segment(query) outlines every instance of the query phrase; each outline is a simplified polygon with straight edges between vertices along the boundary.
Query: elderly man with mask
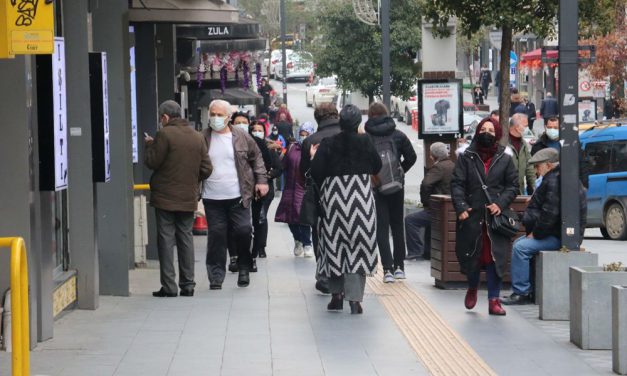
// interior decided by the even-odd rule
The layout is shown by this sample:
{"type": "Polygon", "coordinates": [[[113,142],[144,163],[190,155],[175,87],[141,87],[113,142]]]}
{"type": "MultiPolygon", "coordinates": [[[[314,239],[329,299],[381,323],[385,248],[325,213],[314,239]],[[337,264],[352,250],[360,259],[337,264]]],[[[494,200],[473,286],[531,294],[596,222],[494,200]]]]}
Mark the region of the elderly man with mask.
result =
{"type": "Polygon", "coordinates": [[[415,260],[421,257],[425,259],[430,259],[431,241],[431,218],[429,210],[430,204],[430,196],[434,194],[451,194],[450,185],[452,174],[456,164],[450,160],[448,146],[441,142],[435,142],[430,147],[430,158],[433,162],[432,166],[427,172],[420,186],[420,195],[424,210],[412,213],[405,217],[405,226],[407,249],[407,260],[415,260]],[[424,235],[420,232],[424,227],[424,235]]]}
{"type": "MultiPolygon", "coordinates": [[[[533,304],[533,299],[531,295],[532,287],[529,274],[530,259],[541,251],[558,250],[561,245],[561,204],[559,152],[551,147],[541,150],[532,157],[529,162],[534,165],[539,175],[544,177],[542,182],[532,197],[522,219],[527,235],[521,237],[514,242],[512,252],[511,268],[512,288],[513,292],[509,297],[502,300],[502,304],[511,305],[533,304]]],[[[585,229],[587,208],[586,203],[586,192],[580,182],[579,189],[579,202],[581,219],[579,230],[582,236],[585,229]]]]}
{"type": "Polygon", "coordinates": [[[249,274],[252,263],[251,246],[252,229],[251,212],[251,203],[254,197],[264,197],[268,192],[266,170],[260,151],[252,137],[240,127],[234,127],[229,121],[231,114],[231,105],[223,100],[215,100],[210,103],[209,109],[210,127],[203,132],[208,148],[208,154],[214,166],[214,170],[211,176],[203,182],[202,197],[208,222],[208,235],[206,264],[211,290],[221,289],[225,277],[227,245],[238,258],[239,275],[237,283],[241,288],[250,284],[249,274]]]}
{"type": "Polygon", "coordinates": [[[510,121],[509,134],[509,145],[508,145],[513,152],[512,158],[518,172],[519,178],[519,194],[523,194],[532,195],[535,188],[535,182],[536,178],[533,166],[529,162],[531,156],[528,145],[523,138],[523,135],[528,126],[528,118],[527,114],[517,113],[512,116],[510,121]]]}

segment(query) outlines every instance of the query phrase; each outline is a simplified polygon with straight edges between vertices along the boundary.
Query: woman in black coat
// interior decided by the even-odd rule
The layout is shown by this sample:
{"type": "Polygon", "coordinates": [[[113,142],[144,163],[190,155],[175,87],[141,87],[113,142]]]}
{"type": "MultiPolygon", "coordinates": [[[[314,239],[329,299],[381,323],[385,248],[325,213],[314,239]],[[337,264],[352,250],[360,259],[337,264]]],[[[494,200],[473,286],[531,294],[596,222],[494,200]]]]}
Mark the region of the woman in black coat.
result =
{"type": "Polygon", "coordinates": [[[491,230],[486,225],[493,215],[500,215],[502,210],[509,207],[518,192],[518,175],[511,157],[498,142],[502,135],[502,129],[497,121],[486,118],[479,123],[475,136],[470,146],[464,150],[458,150],[459,155],[451,182],[452,201],[457,215],[456,238],[456,254],[463,274],[467,276],[469,286],[465,299],[466,309],[473,309],[477,300],[477,290],[481,268],[486,270],[488,285],[489,313],[495,315],[506,315],[499,300],[501,280],[506,268],[507,256],[510,252],[511,243],[509,238],[491,230]],[[493,202],[488,201],[483,191],[479,175],[486,185],[493,202]]]}

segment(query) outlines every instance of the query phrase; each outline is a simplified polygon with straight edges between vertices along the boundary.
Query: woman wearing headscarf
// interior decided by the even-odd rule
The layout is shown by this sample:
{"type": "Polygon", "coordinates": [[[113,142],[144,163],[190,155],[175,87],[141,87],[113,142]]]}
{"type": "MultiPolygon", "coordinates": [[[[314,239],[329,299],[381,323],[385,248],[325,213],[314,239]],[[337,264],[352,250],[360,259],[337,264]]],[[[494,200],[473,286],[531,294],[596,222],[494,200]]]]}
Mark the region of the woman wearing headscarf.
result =
{"type": "Polygon", "coordinates": [[[502,135],[502,129],[497,120],[486,118],[478,124],[476,133],[469,147],[458,150],[458,157],[451,183],[451,195],[457,217],[456,232],[456,253],[462,273],[466,275],[468,280],[468,288],[465,298],[465,307],[470,310],[477,304],[477,290],[480,280],[480,272],[483,268],[486,272],[488,288],[489,315],[506,315],[499,299],[502,277],[506,269],[507,256],[510,252],[511,240],[485,225],[491,221],[491,216],[497,216],[512,203],[518,191],[518,174],[511,157],[498,142],[502,135]],[[492,200],[490,203],[482,190],[482,180],[485,184],[492,200]]]}
{"type": "Polygon", "coordinates": [[[324,139],[319,145],[312,145],[310,151],[311,159],[311,175],[320,189],[321,220],[318,225],[320,256],[318,260],[318,273],[328,277],[332,298],[327,310],[342,310],[344,298],[349,301],[352,314],[359,314],[363,312],[361,305],[363,298],[366,276],[374,273],[378,262],[376,248],[376,212],[370,176],[378,173],[382,166],[382,162],[369,136],[357,132],[362,119],[361,111],[355,105],[346,105],[340,113],[340,133],[324,139]]]}
{"type": "Polygon", "coordinates": [[[313,257],[314,253],[312,248],[311,227],[300,223],[300,211],[305,191],[305,183],[303,175],[300,172],[301,150],[303,141],[310,135],[314,133],[314,128],[313,124],[309,122],[304,122],[299,129],[299,136],[298,141],[292,142],[289,146],[286,154],[283,159],[283,169],[285,172],[286,182],[276,214],[275,218],[275,222],[280,222],[287,223],[293,236],[295,244],[294,251],[295,256],[313,257]]]}

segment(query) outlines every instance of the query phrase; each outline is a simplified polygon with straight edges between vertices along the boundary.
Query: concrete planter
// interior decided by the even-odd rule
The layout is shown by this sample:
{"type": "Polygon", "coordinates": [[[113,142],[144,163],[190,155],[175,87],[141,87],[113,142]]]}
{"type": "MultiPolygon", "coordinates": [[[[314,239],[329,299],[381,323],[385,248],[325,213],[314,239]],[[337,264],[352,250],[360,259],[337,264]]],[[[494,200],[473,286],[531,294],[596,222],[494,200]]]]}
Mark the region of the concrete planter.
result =
{"type": "Polygon", "coordinates": [[[539,253],[536,264],[536,303],[539,304],[539,318],[542,320],[564,320],[566,321],[570,319],[569,295],[569,268],[572,266],[594,266],[598,265],[598,255],[588,252],[575,252],[543,251],[539,253]]]}
{"type": "Polygon", "coordinates": [[[570,340],[579,347],[586,350],[595,349],[610,350],[612,345],[611,304],[611,291],[610,286],[615,285],[627,286],[627,272],[604,272],[602,267],[570,267],[570,340]]]}
{"type": "Polygon", "coordinates": [[[612,348],[613,370],[615,372],[622,375],[627,375],[627,286],[612,286],[611,290],[612,298],[612,348]]]}

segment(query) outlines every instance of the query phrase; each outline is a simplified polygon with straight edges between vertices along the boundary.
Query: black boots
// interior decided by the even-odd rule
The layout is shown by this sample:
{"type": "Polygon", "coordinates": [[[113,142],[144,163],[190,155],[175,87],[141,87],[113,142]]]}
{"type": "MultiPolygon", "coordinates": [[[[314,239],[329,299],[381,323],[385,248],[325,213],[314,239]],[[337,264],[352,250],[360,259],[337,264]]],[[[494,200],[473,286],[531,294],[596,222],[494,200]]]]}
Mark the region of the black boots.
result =
{"type": "Polygon", "coordinates": [[[327,307],[328,311],[338,311],[343,310],[343,294],[339,293],[340,294],[332,294],[332,298],[327,307]]]}
{"type": "Polygon", "coordinates": [[[351,314],[361,314],[363,313],[363,309],[359,301],[350,301],[349,303],[351,310],[351,314]]]}
{"type": "Polygon", "coordinates": [[[238,287],[246,287],[249,285],[250,281],[249,274],[249,270],[245,269],[244,269],[240,267],[239,270],[238,280],[237,283],[238,287]]]}

